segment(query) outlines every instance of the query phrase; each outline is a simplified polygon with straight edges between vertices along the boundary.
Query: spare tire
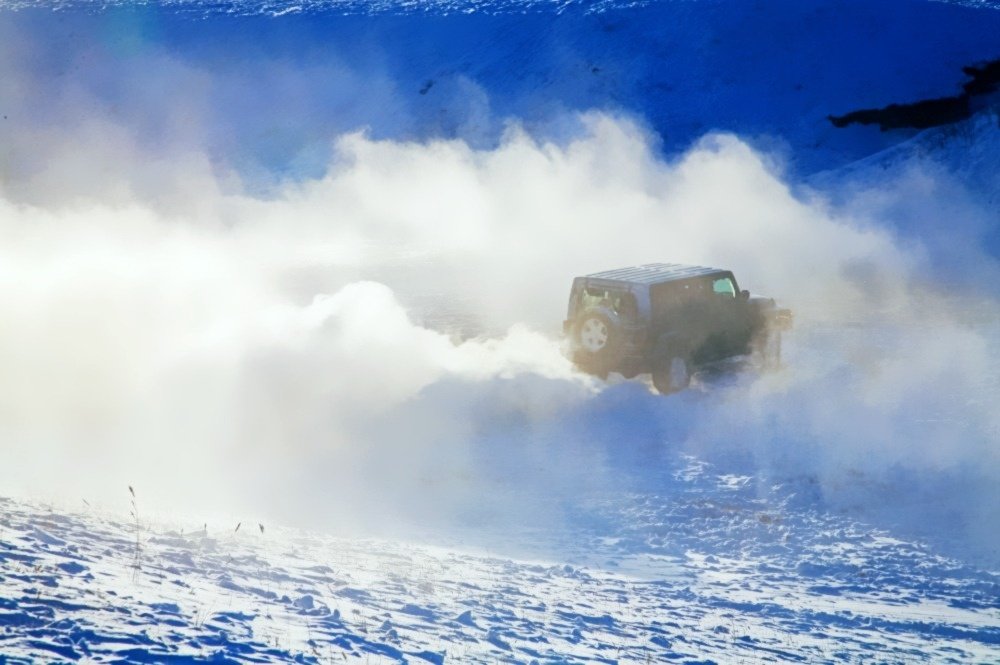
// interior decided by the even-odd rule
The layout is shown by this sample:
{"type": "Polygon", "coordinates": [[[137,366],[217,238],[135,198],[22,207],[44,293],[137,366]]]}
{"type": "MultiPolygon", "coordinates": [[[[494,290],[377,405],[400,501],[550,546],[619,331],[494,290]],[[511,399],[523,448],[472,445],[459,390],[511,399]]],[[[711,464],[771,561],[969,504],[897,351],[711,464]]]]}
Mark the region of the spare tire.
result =
{"type": "Polygon", "coordinates": [[[605,375],[616,367],[624,352],[624,333],[618,316],[608,308],[594,308],[580,313],[573,322],[572,337],[574,348],[574,360],[584,370],[594,374],[605,375]]]}

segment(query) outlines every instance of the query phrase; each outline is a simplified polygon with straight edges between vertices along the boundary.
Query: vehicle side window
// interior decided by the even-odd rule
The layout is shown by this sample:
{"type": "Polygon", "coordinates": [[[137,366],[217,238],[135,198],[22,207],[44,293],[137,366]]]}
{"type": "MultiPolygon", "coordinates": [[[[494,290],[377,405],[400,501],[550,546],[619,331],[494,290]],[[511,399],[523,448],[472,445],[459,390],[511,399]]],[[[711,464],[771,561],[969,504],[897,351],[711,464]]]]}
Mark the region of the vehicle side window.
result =
{"type": "Polygon", "coordinates": [[[666,285],[661,285],[659,288],[661,294],[660,299],[663,304],[669,306],[676,306],[683,305],[708,298],[710,294],[710,286],[705,280],[692,280],[666,285]]]}
{"type": "Polygon", "coordinates": [[[724,277],[713,280],[712,285],[712,291],[717,295],[735,299],[736,297],[736,288],[731,278],[727,277],[724,277]]]}
{"type": "Polygon", "coordinates": [[[703,300],[708,296],[709,292],[708,284],[703,280],[687,282],[682,285],[682,290],[684,302],[688,302],[692,300],[703,300]]]}
{"type": "Polygon", "coordinates": [[[665,312],[679,305],[682,301],[682,294],[681,290],[673,285],[667,284],[653,286],[651,290],[650,295],[653,310],[657,312],[665,312]]]}
{"type": "Polygon", "coordinates": [[[629,293],[622,293],[618,295],[617,301],[613,305],[615,310],[621,318],[627,321],[634,321],[638,315],[638,308],[633,294],[629,293]]]}
{"type": "Polygon", "coordinates": [[[670,319],[684,304],[692,300],[693,294],[689,284],[679,283],[666,283],[653,286],[650,291],[653,325],[660,326],[670,319]]]}

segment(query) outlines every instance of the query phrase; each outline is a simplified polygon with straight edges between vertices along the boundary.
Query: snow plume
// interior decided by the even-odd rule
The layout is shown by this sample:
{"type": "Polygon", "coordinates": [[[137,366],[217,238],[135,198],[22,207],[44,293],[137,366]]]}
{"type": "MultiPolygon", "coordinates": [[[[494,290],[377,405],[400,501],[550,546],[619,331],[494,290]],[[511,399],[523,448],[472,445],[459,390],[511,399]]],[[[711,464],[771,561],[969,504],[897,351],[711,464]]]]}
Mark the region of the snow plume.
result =
{"type": "MultiPolygon", "coordinates": [[[[819,479],[824,495],[844,506],[894,479],[903,479],[896,502],[915,502],[911,478],[928,492],[940,478],[946,489],[926,500],[965,521],[971,539],[990,540],[974,523],[994,524],[1000,466],[996,444],[996,302],[987,287],[998,275],[995,264],[975,251],[976,224],[952,218],[947,231],[925,223],[918,238],[903,236],[899,209],[929,219],[942,208],[982,216],[973,203],[939,205],[940,179],[912,169],[835,205],[816,192],[792,190],[769,161],[732,135],[710,135],[677,159],[664,160],[641,127],[627,119],[594,113],[573,119],[579,131],[563,143],[541,141],[512,125],[496,149],[474,149],[461,140],[409,143],[349,134],[337,139],[328,171],[320,178],[287,183],[269,197],[249,196],[194,151],[172,163],[146,161],[143,147],[126,142],[94,195],[61,196],[48,169],[70,169],[60,158],[20,184],[32,197],[9,192],[0,203],[0,320],[2,487],[121,503],[129,483],[153,506],[184,511],[255,511],[285,520],[335,525],[392,520],[553,523],[588,492],[632,485],[645,464],[623,469],[620,459],[641,446],[689,450],[727,464],[748,464],[765,478],[804,476],[819,479]],[[572,276],[599,269],[664,260],[732,267],[744,287],[776,297],[796,311],[799,329],[789,341],[783,373],[704,379],[683,396],[656,399],[638,382],[610,388],[575,372],[562,355],[558,333],[572,276]],[[127,185],[153,168],[189,185],[156,193],[127,185]],[[957,274],[931,260],[958,226],[968,241],[948,250],[966,262],[957,274]]],[[[62,177],[93,177],[84,159],[62,177]]]]}

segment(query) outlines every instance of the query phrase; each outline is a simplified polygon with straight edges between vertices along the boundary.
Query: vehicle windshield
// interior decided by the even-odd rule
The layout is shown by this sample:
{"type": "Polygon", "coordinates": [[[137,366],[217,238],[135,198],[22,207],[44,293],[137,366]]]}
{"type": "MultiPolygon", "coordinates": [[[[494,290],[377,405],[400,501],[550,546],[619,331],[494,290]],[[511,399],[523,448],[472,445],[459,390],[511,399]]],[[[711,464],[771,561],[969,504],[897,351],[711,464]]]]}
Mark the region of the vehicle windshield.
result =
{"type": "Polygon", "coordinates": [[[731,277],[725,277],[714,279],[712,283],[712,289],[715,294],[727,297],[736,298],[736,287],[731,277]]]}

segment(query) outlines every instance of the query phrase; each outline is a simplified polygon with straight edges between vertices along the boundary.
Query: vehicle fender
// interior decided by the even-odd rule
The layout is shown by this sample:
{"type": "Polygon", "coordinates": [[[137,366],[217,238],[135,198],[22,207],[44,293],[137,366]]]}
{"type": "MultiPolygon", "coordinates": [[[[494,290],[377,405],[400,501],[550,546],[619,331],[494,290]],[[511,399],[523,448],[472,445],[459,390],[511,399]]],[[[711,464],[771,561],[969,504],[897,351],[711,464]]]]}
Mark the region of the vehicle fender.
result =
{"type": "Polygon", "coordinates": [[[762,316],[764,322],[778,330],[787,330],[791,329],[793,321],[792,310],[785,308],[778,308],[775,300],[769,297],[751,294],[748,300],[749,305],[762,316]]]}
{"type": "Polygon", "coordinates": [[[748,303],[753,307],[763,310],[775,308],[776,307],[776,303],[774,299],[769,297],[753,294],[751,293],[748,299],[748,303]]]}

